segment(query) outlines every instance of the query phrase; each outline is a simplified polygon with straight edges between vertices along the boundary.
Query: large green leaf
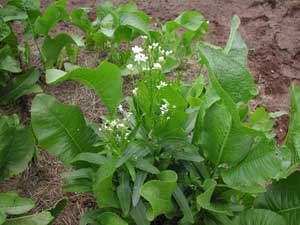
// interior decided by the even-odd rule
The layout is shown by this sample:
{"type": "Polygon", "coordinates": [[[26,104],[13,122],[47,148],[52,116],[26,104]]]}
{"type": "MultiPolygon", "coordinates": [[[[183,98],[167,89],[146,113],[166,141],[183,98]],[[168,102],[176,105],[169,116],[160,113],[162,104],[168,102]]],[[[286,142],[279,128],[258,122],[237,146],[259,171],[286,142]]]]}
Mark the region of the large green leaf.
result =
{"type": "Polygon", "coordinates": [[[3,225],[47,225],[51,223],[54,217],[52,216],[50,212],[45,211],[43,212],[27,216],[20,217],[16,218],[12,218],[7,220],[6,221],[3,225]]]}
{"type": "Polygon", "coordinates": [[[252,129],[259,130],[266,132],[271,132],[274,124],[274,122],[271,118],[269,114],[263,107],[258,107],[249,118],[249,123],[248,121],[247,126],[251,127],[252,129]]]}
{"type": "Polygon", "coordinates": [[[0,212],[3,212],[7,214],[17,215],[25,213],[32,209],[34,206],[34,204],[32,200],[25,198],[20,197],[17,192],[9,192],[5,193],[0,193],[0,212]]]}
{"type": "Polygon", "coordinates": [[[231,23],[231,28],[230,35],[225,48],[224,51],[227,54],[242,65],[247,66],[247,62],[248,50],[247,45],[246,45],[238,31],[237,31],[240,24],[240,20],[238,16],[234,15],[234,16],[231,23]]]}
{"type": "Polygon", "coordinates": [[[123,26],[127,26],[131,28],[135,29],[143,33],[144,34],[148,34],[148,25],[150,20],[148,16],[145,13],[141,12],[125,12],[120,15],[120,25],[123,26]]]}
{"type": "Polygon", "coordinates": [[[239,164],[233,167],[228,169],[224,169],[221,174],[223,179],[225,183],[235,189],[245,192],[256,193],[265,191],[264,185],[272,179],[277,179],[282,177],[287,170],[290,165],[289,152],[282,150],[276,150],[275,142],[266,138],[262,138],[259,142],[254,145],[249,153],[246,158],[242,160],[239,164]]]}
{"type": "Polygon", "coordinates": [[[6,24],[4,20],[0,17],[0,41],[1,41],[7,37],[8,37],[11,32],[11,31],[10,27],[6,24]]]}
{"type": "Polygon", "coordinates": [[[66,45],[71,44],[76,44],[75,40],[69,35],[64,33],[60,33],[55,37],[53,38],[49,36],[45,37],[45,39],[42,46],[42,53],[44,58],[45,56],[46,68],[52,68],[53,66],[57,61],[61,51],[66,45]]]}
{"type": "Polygon", "coordinates": [[[42,16],[37,19],[35,23],[35,31],[37,34],[44,35],[46,36],[51,29],[53,29],[60,20],[68,19],[68,15],[66,9],[65,10],[66,5],[66,1],[64,0],[60,0],[54,2],[50,4],[42,16]]]}
{"type": "Polygon", "coordinates": [[[221,51],[207,44],[201,43],[200,42],[199,47],[201,56],[203,61],[206,65],[209,71],[210,78],[211,80],[213,75],[218,81],[221,86],[231,97],[236,103],[241,101],[245,103],[257,95],[257,91],[254,83],[253,78],[247,69],[243,66],[221,51]]]}
{"type": "Polygon", "coordinates": [[[35,69],[31,69],[28,71],[23,75],[18,76],[11,81],[11,83],[4,88],[0,90],[0,105],[4,105],[14,101],[31,91],[33,87],[38,80],[40,76],[39,70],[35,69]]]}
{"type": "Polygon", "coordinates": [[[300,172],[296,172],[290,176],[286,179],[278,181],[267,187],[267,192],[260,195],[256,201],[256,207],[262,208],[269,209],[281,215],[285,220],[284,224],[289,225],[299,225],[300,211],[300,172]]]}
{"type": "Polygon", "coordinates": [[[97,200],[98,205],[100,208],[107,207],[112,207],[119,208],[119,204],[117,196],[113,188],[112,180],[114,172],[115,172],[116,168],[117,159],[113,157],[112,156],[105,164],[100,167],[96,174],[95,182],[94,183],[93,188],[93,192],[97,200]]]}
{"type": "Polygon", "coordinates": [[[83,115],[79,108],[74,106],[63,104],[46,94],[39,94],[34,98],[31,109],[32,127],[39,144],[42,147],[58,157],[62,161],[67,164],[69,164],[77,154],[84,152],[95,152],[99,149],[93,146],[98,140],[97,136],[92,129],[86,125],[83,115]]]}
{"type": "Polygon", "coordinates": [[[2,70],[14,73],[18,73],[21,72],[21,67],[20,69],[19,65],[18,61],[14,58],[14,54],[12,52],[12,48],[11,50],[10,46],[7,45],[0,49],[0,71],[2,70]]]}
{"type": "Polygon", "coordinates": [[[300,157],[300,91],[299,87],[295,84],[293,84],[291,90],[291,112],[289,125],[288,132],[285,142],[287,146],[291,151],[293,164],[299,163],[300,157]]]}
{"type": "Polygon", "coordinates": [[[276,213],[269,210],[261,209],[251,209],[243,212],[238,216],[234,219],[233,224],[236,225],[290,225],[292,224],[287,224],[281,216],[276,213]]]}
{"type": "Polygon", "coordinates": [[[230,207],[226,205],[219,203],[213,203],[212,201],[212,197],[215,190],[217,184],[215,180],[210,179],[206,179],[203,185],[205,192],[201,194],[197,197],[197,206],[200,210],[202,208],[204,209],[212,212],[217,213],[228,215],[232,215],[232,213],[230,207]]]}
{"type": "Polygon", "coordinates": [[[0,8],[0,14],[2,18],[5,22],[16,20],[24,20],[28,18],[27,14],[22,10],[12,5],[7,4],[2,8],[0,8]]]}
{"type": "Polygon", "coordinates": [[[128,223],[126,222],[116,214],[112,212],[105,212],[101,214],[97,217],[97,222],[98,220],[101,224],[102,225],[128,225],[128,223]]]}
{"type": "Polygon", "coordinates": [[[141,196],[147,200],[150,204],[152,206],[146,210],[147,218],[151,221],[155,219],[158,215],[162,214],[169,215],[174,212],[175,209],[171,199],[173,193],[176,187],[177,175],[174,171],[166,170],[161,172],[158,176],[159,180],[152,180],[145,183],[142,187],[140,192],[141,196]]]}
{"type": "Polygon", "coordinates": [[[92,25],[90,21],[87,12],[88,14],[88,10],[85,8],[76,8],[78,9],[74,9],[70,14],[70,22],[79,28],[83,31],[87,33],[91,31],[92,29],[92,25]]]}
{"type": "Polygon", "coordinates": [[[35,146],[33,137],[30,131],[20,124],[16,116],[11,116],[9,117],[0,115],[0,180],[1,180],[20,173],[27,167],[32,158],[33,154],[35,150],[35,146]]]}
{"type": "Polygon", "coordinates": [[[225,164],[229,165],[233,165],[237,163],[243,159],[250,151],[255,140],[256,135],[254,131],[244,126],[238,121],[235,118],[229,111],[227,107],[220,102],[214,104],[207,110],[203,120],[202,129],[200,133],[201,137],[200,143],[202,144],[204,153],[206,154],[208,159],[212,161],[216,165],[225,164]]]}
{"type": "Polygon", "coordinates": [[[61,82],[68,79],[72,79],[81,82],[91,88],[95,90],[105,105],[112,114],[114,114],[118,105],[119,105],[122,99],[122,79],[120,69],[116,65],[109,63],[105,61],[101,65],[94,69],[84,68],[79,68],[72,71],[68,73],[55,69],[51,69],[46,71],[46,79],[48,84],[53,84],[61,82]]]}

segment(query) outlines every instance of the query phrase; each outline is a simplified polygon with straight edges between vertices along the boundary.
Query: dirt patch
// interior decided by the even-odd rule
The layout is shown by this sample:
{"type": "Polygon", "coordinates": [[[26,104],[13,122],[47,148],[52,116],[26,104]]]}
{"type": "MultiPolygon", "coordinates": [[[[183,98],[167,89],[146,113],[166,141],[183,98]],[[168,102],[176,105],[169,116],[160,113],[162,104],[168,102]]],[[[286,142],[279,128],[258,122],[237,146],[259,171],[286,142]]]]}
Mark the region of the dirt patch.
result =
{"type": "MultiPolygon", "coordinates": [[[[292,82],[300,83],[300,0],[212,0],[208,1],[190,0],[185,1],[173,0],[163,0],[145,1],[137,1],[138,6],[154,18],[163,22],[176,18],[183,10],[198,10],[210,21],[210,31],[205,40],[224,47],[229,35],[231,18],[235,14],[239,15],[242,22],[240,31],[245,39],[249,48],[249,69],[253,74],[260,91],[259,95],[253,103],[253,107],[264,106],[269,111],[289,111],[289,89],[292,82]]],[[[38,202],[36,211],[47,208],[57,200],[64,196],[69,199],[69,204],[57,221],[55,225],[76,225],[84,211],[95,206],[91,196],[64,193],[61,188],[63,182],[59,175],[67,169],[46,153],[42,152],[43,159],[39,161],[34,161],[23,174],[0,185],[0,192],[7,190],[18,189],[24,196],[31,197],[38,202]]],[[[82,110],[88,120],[97,122],[98,118],[106,112],[94,92],[73,81],[69,81],[53,86],[42,85],[46,93],[53,95],[63,102],[78,105],[82,110]]],[[[91,7],[91,16],[95,17],[96,6],[100,2],[97,0],[73,0],[68,2],[68,10],[79,7],[91,7]]],[[[21,115],[28,121],[31,98],[27,97],[11,109],[4,109],[10,112],[26,111],[21,115]]],[[[82,53],[79,58],[79,64],[87,66],[95,66],[99,61],[99,53],[82,53]]],[[[278,141],[283,141],[288,125],[288,116],[283,116],[277,120],[278,141]]],[[[65,23],[58,31],[79,32],[75,28],[65,23]]],[[[125,92],[129,92],[131,88],[129,82],[125,80],[125,92]]],[[[47,0],[42,0],[43,9],[52,1],[47,0]]],[[[128,1],[117,0],[116,3],[123,3],[128,1]]],[[[33,62],[35,66],[40,62],[33,62]]]]}

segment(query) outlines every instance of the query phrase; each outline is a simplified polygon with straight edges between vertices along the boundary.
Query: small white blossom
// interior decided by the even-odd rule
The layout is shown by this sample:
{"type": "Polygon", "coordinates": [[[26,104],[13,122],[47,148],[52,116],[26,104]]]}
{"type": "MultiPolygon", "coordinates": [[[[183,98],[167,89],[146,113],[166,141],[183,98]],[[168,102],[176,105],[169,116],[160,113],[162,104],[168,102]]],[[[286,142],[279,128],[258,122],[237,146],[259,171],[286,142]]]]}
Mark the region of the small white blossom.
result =
{"type": "Polygon", "coordinates": [[[126,69],[132,70],[133,66],[132,64],[128,64],[126,67],[128,68],[126,69]]]}
{"type": "Polygon", "coordinates": [[[152,50],[153,48],[153,46],[151,45],[147,47],[149,48],[147,49],[152,50]]]}
{"type": "Polygon", "coordinates": [[[164,55],[166,51],[162,49],[160,52],[162,52],[160,53],[164,55]]]}
{"type": "Polygon", "coordinates": [[[134,88],[132,91],[133,95],[136,95],[137,94],[138,88],[134,88]]]}
{"type": "Polygon", "coordinates": [[[162,68],[160,63],[154,63],[153,66],[154,69],[161,69],[162,68]]]}
{"type": "Polygon", "coordinates": [[[147,39],[149,38],[145,35],[144,35],[142,36],[141,37],[141,38],[146,39],[147,39]]]}
{"type": "Polygon", "coordinates": [[[168,110],[169,105],[170,104],[166,103],[160,106],[160,110],[162,115],[166,114],[169,110],[169,108],[168,110]]]}
{"type": "Polygon", "coordinates": [[[163,62],[165,60],[163,56],[160,56],[158,60],[159,62],[163,62]]]}
{"type": "Polygon", "coordinates": [[[209,24],[211,22],[207,20],[207,24],[209,24]]]}
{"type": "Polygon", "coordinates": [[[152,44],[153,48],[157,48],[159,45],[159,43],[154,43],[152,44]]]}
{"type": "Polygon", "coordinates": [[[169,120],[171,119],[169,115],[166,119],[169,120]]]}
{"type": "Polygon", "coordinates": [[[136,45],[137,46],[132,47],[132,49],[133,53],[138,54],[143,52],[143,49],[140,47],[136,45]]]}
{"type": "Polygon", "coordinates": [[[119,129],[121,128],[125,128],[125,125],[122,123],[118,123],[116,127],[119,129]]]}
{"type": "Polygon", "coordinates": [[[125,111],[124,110],[122,105],[121,104],[118,106],[118,110],[121,112],[125,111]]]}
{"type": "Polygon", "coordinates": [[[134,58],[134,62],[135,61],[139,63],[142,62],[146,62],[148,60],[148,56],[144,55],[146,54],[141,53],[140,54],[136,54],[134,58]]]}
{"type": "Polygon", "coordinates": [[[115,120],[112,120],[110,123],[111,126],[114,127],[119,123],[115,120]]]}
{"type": "Polygon", "coordinates": [[[162,81],[158,84],[160,85],[155,86],[158,88],[156,89],[160,89],[167,86],[168,84],[166,82],[162,81]]]}
{"type": "Polygon", "coordinates": [[[171,50],[166,51],[165,53],[167,56],[173,53],[173,51],[171,50]]]}

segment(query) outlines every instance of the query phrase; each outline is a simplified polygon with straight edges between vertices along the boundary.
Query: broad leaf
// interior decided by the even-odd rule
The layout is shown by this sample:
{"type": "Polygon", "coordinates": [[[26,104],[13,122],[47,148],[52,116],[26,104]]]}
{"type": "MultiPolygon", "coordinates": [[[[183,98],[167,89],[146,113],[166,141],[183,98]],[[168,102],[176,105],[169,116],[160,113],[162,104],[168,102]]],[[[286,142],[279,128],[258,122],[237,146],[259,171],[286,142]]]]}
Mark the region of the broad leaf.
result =
{"type": "Polygon", "coordinates": [[[116,214],[111,212],[105,212],[101,214],[97,217],[97,222],[98,220],[101,224],[102,225],[128,225],[128,223],[126,222],[116,214]]]}
{"type": "Polygon", "coordinates": [[[254,82],[253,78],[249,72],[245,67],[234,60],[229,56],[219,50],[214,48],[207,44],[201,43],[199,46],[200,51],[203,62],[205,63],[209,71],[211,80],[213,75],[218,81],[221,86],[231,97],[235,103],[242,102],[247,102],[255,96],[257,95],[257,91],[254,82]]]}
{"type": "Polygon", "coordinates": [[[258,107],[249,118],[249,121],[247,125],[253,129],[262,131],[267,132],[271,132],[275,121],[271,120],[269,113],[262,107],[258,107]]]}
{"type": "Polygon", "coordinates": [[[237,31],[240,24],[240,20],[238,16],[234,15],[234,16],[231,23],[231,28],[230,35],[225,48],[224,51],[227,54],[232,58],[241,64],[245,66],[247,66],[247,62],[248,50],[247,46],[241,36],[238,31],[237,31]]]}
{"type": "Polygon", "coordinates": [[[126,13],[122,13],[120,17],[120,25],[123,26],[127,26],[131,28],[135,29],[144,34],[148,34],[148,30],[149,18],[145,13],[141,12],[124,12],[126,13]]]}
{"type": "Polygon", "coordinates": [[[47,225],[51,223],[54,217],[52,216],[50,212],[45,211],[43,212],[27,216],[20,217],[16,218],[12,218],[7,220],[6,221],[3,225],[47,225]]]}
{"type": "Polygon", "coordinates": [[[114,172],[115,172],[116,168],[117,159],[115,158],[110,158],[105,164],[100,167],[96,174],[95,182],[94,183],[93,188],[93,192],[97,200],[97,203],[100,208],[107,207],[112,207],[119,208],[119,205],[117,196],[113,188],[112,180],[114,172]]]}
{"type": "Polygon", "coordinates": [[[9,117],[0,115],[0,180],[1,180],[20,173],[27,167],[32,158],[35,148],[34,139],[30,131],[20,124],[16,116],[11,116],[9,117]]]}
{"type": "Polygon", "coordinates": [[[153,180],[149,181],[143,185],[140,192],[142,197],[146,199],[150,203],[151,207],[147,209],[147,217],[150,221],[154,220],[157,216],[161,214],[170,215],[175,209],[171,199],[173,193],[176,187],[177,175],[174,171],[166,170],[161,172],[158,176],[159,180],[153,180]]]}
{"type": "Polygon", "coordinates": [[[212,203],[212,196],[215,190],[217,184],[215,180],[210,179],[206,179],[203,185],[205,190],[205,192],[201,194],[197,197],[197,206],[199,209],[199,211],[202,207],[204,209],[212,212],[217,213],[228,215],[232,215],[232,213],[230,207],[226,205],[219,203],[212,203]]]}
{"type": "Polygon", "coordinates": [[[14,101],[16,100],[25,94],[35,90],[33,88],[35,84],[38,80],[40,76],[39,70],[35,69],[31,69],[23,75],[18,76],[11,81],[6,87],[0,90],[0,105],[4,105],[14,101]]]}
{"type": "Polygon", "coordinates": [[[174,191],[173,196],[174,197],[182,212],[184,217],[181,220],[182,223],[194,223],[194,220],[193,213],[189,205],[189,203],[186,197],[178,185],[177,185],[174,191]]]}
{"type": "Polygon", "coordinates": [[[21,67],[20,69],[18,61],[14,58],[14,54],[12,53],[12,49],[7,45],[0,49],[0,71],[2,70],[14,73],[18,73],[21,72],[21,67]]]}
{"type": "Polygon", "coordinates": [[[61,51],[66,45],[72,44],[76,44],[75,40],[70,35],[63,33],[59,34],[53,38],[49,36],[45,37],[45,39],[42,46],[42,52],[44,58],[45,56],[46,68],[51,68],[57,61],[61,51]]]}
{"type": "Polygon", "coordinates": [[[42,16],[37,19],[35,23],[35,31],[37,34],[44,35],[46,36],[51,29],[53,29],[60,20],[68,19],[68,15],[66,9],[65,10],[66,5],[66,1],[64,0],[60,0],[54,2],[50,4],[42,16]]]}
{"type": "Polygon", "coordinates": [[[225,183],[235,189],[245,192],[256,193],[265,191],[264,185],[272,179],[278,179],[282,177],[287,170],[290,165],[289,152],[281,150],[276,150],[275,142],[266,138],[262,138],[259,142],[254,145],[249,153],[246,158],[237,165],[231,168],[227,169],[223,169],[221,174],[223,179],[225,183]]]}
{"type": "Polygon", "coordinates": [[[5,22],[16,20],[26,20],[28,17],[26,13],[22,10],[12,5],[7,4],[2,8],[0,8],[0,14],[2,18],[5,22]]]}
{"type": "Polygon", "coordinates": [[[48,84],[53,84],[61,82],[68,79],[71,79],[79,81],[91,88],[95,90],[105,105],[112,114],[114,114],[118,105],[119,105],[122,99],[122,81],[120,69],[115,65],[107,62],[103,62],[102,64],[95,69],[83,68],[75,69],[68,73],[58,70],[52,69],[46,71],[46,80],[48,84]]]}
{"type": "Polygon", "coordinates": [[[274,183],[267,187],[267,192],[260,195],[256,201],[256,207],[262,208],[269,209],[281,215],[285,220],[284,224],[291,225],[298,225],[300,216],[300,191],[299,193],[300,185],[300,172],[296,172],[290,176],[286,179],[284,179],[274,183]]]}
{"type": "Polygon", "coordinates": [[[299,163],[300,157],[300,88],[295,84],[293,84],[291,90],[291,113],[287,137],[286,138],[285,143],[290,150],[291,150],[292,156],[292,163],[294,164],[299,163]]]}
{"type": "Polygon", "coordinates": [[[63,163],[69,164],[73,159],[76,156],[80,153],[87,152],[95,152],[99,149],[93,146],[98,140],[97,136],[92,129],[86,125],[83,115],[78,107],[62,104],[49,95],[39,94],[34,98],[31,109],[32,127],[39,144],[42,147],[59,158],[63,163]]]}
{"type": "Polygon", "coordinates": [[[8,37],[11,32],[11,31],[10,27],[6,24],[4,20],[0,17],[0,41],[1,41],[7,37],[8,37]]]}
{"type": "Polygon", "coordinates": [[[74,9],[70,14],[70,22],[79,28],[83,31],[87,33],[91,31],[92,29],[92,25],[90,21],[87,12],[88,14],[88,10],[85,8],[76,8],[78,9],[74,9]]]}
{"type": "Polygon", "coordinates": [[[119,186],[117,188],[117,195],[119,200],[120,206],[122,210],[124,216],[127,216],[129,213],[131,205],[131,197],[132,193],[130,185],[130,179],[129,174],[128,174],[124,172],[120,174],[119,182],[120,182],[119,186]]]}
{"type": "MultiPolygon", "coordinates": [[[[281,216],[276,213],[269,210],[261,209],[251,209],[243,212],[238,216],[234,219],[233,224],[236,225],[287,225],[287,224],[281,216]]],[[[290,224],[288,223],[288,225],[292,225],[290,224]]]]}
{"type": "Polygon", "coordinates": [[[150,223],[147,219],[146,214],[146,209],[145,204],[141,201],[139,201],[137,205],[131,209],[130,214],[131,218],[132,217],[136,224],[141,225],[150,225],[150,223]]]}
{"type": "Polygon", "coordinates": [[[133,207],[137,206],[138,203],[140,199],[140,190],[143,185],[145,180],[147,176],[147,173],[139,171],[137,173],[136,179],[134,183],[133,191],[132,196],[132,203],[133,207]]]}
{"type": "Polygon", "coordinates": [[[33,208],[34,206],[34,204],[32,200],[25,198],[20,197],[17,192],[8,192],[6,193],[0,193],[0,212],[3,212],[7,214],[16,215],[22,214],[27,212],[33,208]]]}

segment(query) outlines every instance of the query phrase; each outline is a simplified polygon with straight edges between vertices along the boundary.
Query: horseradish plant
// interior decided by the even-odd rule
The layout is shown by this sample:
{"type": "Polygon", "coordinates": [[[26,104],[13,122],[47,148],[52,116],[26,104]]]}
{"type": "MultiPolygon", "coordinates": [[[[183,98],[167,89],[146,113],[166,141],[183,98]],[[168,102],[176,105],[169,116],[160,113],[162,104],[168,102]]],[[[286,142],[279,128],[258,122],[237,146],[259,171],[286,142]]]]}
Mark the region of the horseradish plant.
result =
{"type": "Polygon", "coordinates": [[[198,12],[184,12],[176,20],[168,22],[160,30],[153,32],[147,29],[141,45],[133,46],[125,68],[121,71],[119,67],[106,61],[96,68],[78,68],[68,72],[55,69],[46,70],[46,80],[50,85],[69,79],[76,80],[95,90],[109,112],[101,124],[86,123],[79,107],[63,104],[47,94],[40,94],[35,97],[31,108],[32,126],[38,145],[56,156],[66,165],[72,167],[75,171],[62,175],[66,179],[65,190],[73,192],[86,192],[94,195],[99,208],[88,212],[82,218],[80,224],[124,225],[129,224],[145,225],[150,224],[167,224],[244,225],[298,225],[300,214],[300,173],[295,169],[299,166],[300,120],[300,89],[294,84],[291,89],[291,116],[288,135],[283,145],[277,147],[272,129],[277,112],[270,114],[263,108],[257,108],[252,114],[248,108],[248,102],[258,94],[252,77],[247,68],[247,47],[238,32],[239,20],[235,15],[232,21],[230,37],[225,48],[198,41],[191,49],[190,44],[207,32],[207,22],[198,12]],[[192,84],[188,84],[179,79],[167,79],[167,72],[177,73],[172,59],[186,60],[190,58],[191,51],[201,66],[207,69],[209,81],[205,82],[204,76],[200,74],[192,84]],[[122,97],[122,75],[131,75],[134,86],[132,96],[122,97]],[[176,34],[176,28],[183,28],[187,31],[181,37],[176,34]],[[178,43],[175,49],[167,44],[169,39],[178,43]]]}

